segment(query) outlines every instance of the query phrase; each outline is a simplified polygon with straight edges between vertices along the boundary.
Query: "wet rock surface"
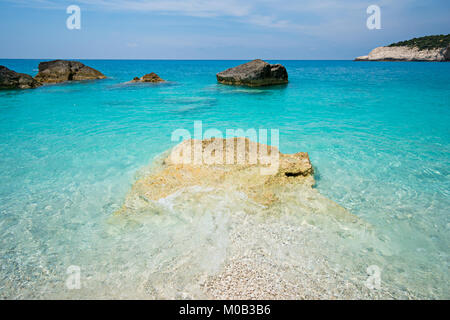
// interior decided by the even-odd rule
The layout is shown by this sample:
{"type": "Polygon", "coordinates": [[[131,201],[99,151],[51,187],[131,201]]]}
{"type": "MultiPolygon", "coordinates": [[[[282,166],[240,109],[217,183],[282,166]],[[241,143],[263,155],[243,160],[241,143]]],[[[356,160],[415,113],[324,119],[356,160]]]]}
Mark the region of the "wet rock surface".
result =
{"type": "Polygon", "coordinates": [[[395,46],[393,47],[379,47],[374,49],[366,56],[357,57],[354,61],[426,61],[433,62],[431,61],[439,62],[450,61],[450,47],[443,48],[427,49],[421,50],[415,47],[401,46],[395,46]]]}
{"type": "Polygon", "coordinates": [[[280,64],[271,64],[259,59],[257,59],[250,62],[228,69],[217,74],[216,76],[219,83],[231,85],[262,86],[285,84],[288,83],[288,75],[285,67],[280,64]]]}

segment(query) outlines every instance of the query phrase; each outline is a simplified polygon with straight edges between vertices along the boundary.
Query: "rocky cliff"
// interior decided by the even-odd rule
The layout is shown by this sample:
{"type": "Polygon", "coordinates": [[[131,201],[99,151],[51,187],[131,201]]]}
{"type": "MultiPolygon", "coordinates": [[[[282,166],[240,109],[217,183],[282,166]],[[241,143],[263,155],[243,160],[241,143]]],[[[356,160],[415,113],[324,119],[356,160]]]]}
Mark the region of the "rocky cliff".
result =
{"type": "Polygon", "coordinates": [[[362,56],[355,59],[357,61],[434,61],[441,62],[450,60],[450,34],[448,35],[433,35],[416,38],[391,44],[388,46],[378,47],[374,49],[366,56],[362,56]]]}

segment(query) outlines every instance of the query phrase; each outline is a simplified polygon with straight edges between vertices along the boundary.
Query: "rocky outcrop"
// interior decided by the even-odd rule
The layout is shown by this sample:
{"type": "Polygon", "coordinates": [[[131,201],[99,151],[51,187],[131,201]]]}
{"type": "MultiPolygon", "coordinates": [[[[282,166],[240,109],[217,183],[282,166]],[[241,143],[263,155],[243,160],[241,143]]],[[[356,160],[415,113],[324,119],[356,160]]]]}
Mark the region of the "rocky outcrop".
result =
{"type": "Polygon", "coordinates": [[[159,77],[156,73],[152,72],[153,73],[147,74],[145,75],[140,78],[139,77],[135,77],[131,82],[135,83],[136,82],[152,83],[156,83],[165,82],[165,80],[159,77]]]}
{"type": "Polygon", "coordinates": [[[233,138],[225,139],[213,138],[201,140],[185,140],[154,164],[151,171],[142,178],[135,182],[122,208],[116,213],[128,213],[139,212],[151,208],[157,203],[180,193],[194,191],[188,197],[195,197],[195,190],[219,190],[224,197],[231,194],[242,194],[250,201],[269,210],[286,202],[296,201],[305,208],[310,208],[312,212],[319,212],[351,219],[356,218],[343,208],[322,196],[313,187],[314,183],[313,170],[308,154],[303,152],[292,154],[283,154],[277,148],[254,142],[246,138],[233,138]]]}
{"type": "Polygon", "coordinates": [[[417,47],[403,46],[388,46],[386,47],[379,47],[374,49],[366,56],[357,57],[354,61],[435,61],[437,62],[450,61],[450,46],[443,48],[425,49],[421,50],[417,47]]]}
{"type": "Polygon", "coordinates": [[[133,188],[133,195],[138,194],[148,200],[158,200],[168,196],[183,188],[192,186],[219,187],[225,189],[233,189],[244,193],[258,203],[268,205],[277,201],[276,190],[286,184],[292,183],[305,185],[311,187],[314,183],[312,167],[307,153],[287,154],[281,154],[277,148],[253,142],[247,138],[213,139],[201,140],[186,140],[176,146],[162,162],[161,170],[136,182],[133,188]],[[269,169],[272,165],[274,170],[264,175],[261,169],[269,169]],[[196,152],[200,153],[197,157],[196,152]]]}
{"type": "Polygon", "coordinates": [[[0,66],[0,89],[22,89],[35,88],[41,85],[39,82],[34,79],[29,75],[15,72],[16,71],[11,70],[4,66],[0,66]]]}
{"type": "Polygon", "coordinates": [[[39,71],[35,78],[38,81],[44,83],[59,83],[69,81],[75,81],[88,80],[103,79],[107,78],[102,73],[77,61],[59,60],[53,60],[55,61],[41,62],[39,65],[39,71]]]}
{"type": "Polygon", "coordinates": [[[219,83],[230,85],[262,86],[284,84],[288,83],[288,74],[285,67],[279,64],[270,64],[264,61],[258,59],[221,72],[216,75],[219,83]]]}

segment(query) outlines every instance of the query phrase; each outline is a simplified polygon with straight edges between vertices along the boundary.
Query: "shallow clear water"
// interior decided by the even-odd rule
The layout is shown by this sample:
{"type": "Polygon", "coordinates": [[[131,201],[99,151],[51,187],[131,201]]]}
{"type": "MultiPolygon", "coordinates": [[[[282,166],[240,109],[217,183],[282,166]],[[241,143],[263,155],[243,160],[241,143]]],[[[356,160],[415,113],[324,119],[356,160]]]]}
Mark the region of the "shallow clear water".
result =
{"type": "MultiPolygon", "coordinates": [[[[379,239],[383,239],[382,260],[377,260],[377,249],[364,260],[365,254],[355,241],[370,247],[370,240],[354,237],[346,244],[348,252],[329,259],[333,263],[349,260],[352,251],[361,258],[361,266],[381,264],[383,281],[416,296],[428,298],[449,298],[450,188],[450,63],[359,63],[348,61],[281,61],[289,71],[290,82],[287,86],[259,89],[223,86],[216,83],[215,73],[241,63],[237,61],[92,61],[83,61],[108,76],[108,80],[45,86],[34,90],[0,92],[0,293],[2,298],[31,297],[79,297],[64,287],[67,266],[80,265],[85,283],[84,297],[140,297],[136,287],[150,277],[144,275],[177,257],[204,257],[189,264],[212,271],[218,268],[227,246],[226,231],[220,229],[228,224],[227,213],[246,210],[238,200],[208,208],[221,214],[193,219],[201,209],[192,204],[189,218],[175,215],[171,219],[159,218],[123,228],[111,223],[111,216],[122,204],[139,170],[151,163],[152,159],[175,144],[170,138],[173,130],[183,127],[193,132],[193,120],[202,120],[204,129],[268,128],[280,129],[280,150],[286,153],[307,151],[316,170],[316,187],[320,192],[372,225],[379,239]],[[129,85],[124,82],[153,71],[170,82],[160,85],[129,85]],[[205,243],[189,252],[192,245],[205,243]]],[[[35,74],[39,60],[0,60],[0,64],[19,72],[35,74]]],[[[182,212],[189,214],[189,207],[182,207],[182,212]]]]}

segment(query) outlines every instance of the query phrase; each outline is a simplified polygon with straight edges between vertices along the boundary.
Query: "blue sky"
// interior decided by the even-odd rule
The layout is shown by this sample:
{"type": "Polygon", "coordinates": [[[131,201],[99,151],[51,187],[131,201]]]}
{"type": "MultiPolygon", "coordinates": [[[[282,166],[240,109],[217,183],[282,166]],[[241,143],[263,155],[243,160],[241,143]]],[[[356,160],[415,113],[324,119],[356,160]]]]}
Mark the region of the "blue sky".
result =
{"type": "Polygon", "coordinates": [[[367,54],[372,48],[398,41],[425,35],[450,33],[450,0],[444,0],[228,0],[80,0],[76,1],[40,0],[0,0],[0,58],[29,58],[44,59],[57,58],[90,59],[251,59],[255,58],[270,59],[348,59],[367,54]],[[73,4],[81,7],[81,30],[68,30],[66,26],[66,8],[73,4]],[[381,30],[368,30],[366,26],[367,7],[373,4],[381,6],[381,30]]]}

